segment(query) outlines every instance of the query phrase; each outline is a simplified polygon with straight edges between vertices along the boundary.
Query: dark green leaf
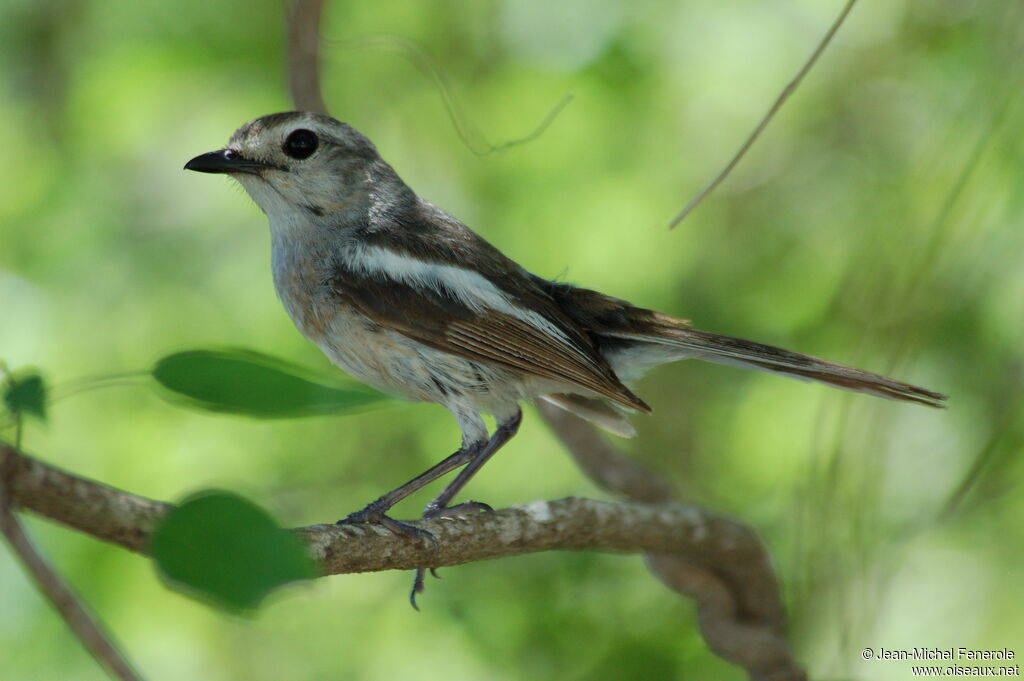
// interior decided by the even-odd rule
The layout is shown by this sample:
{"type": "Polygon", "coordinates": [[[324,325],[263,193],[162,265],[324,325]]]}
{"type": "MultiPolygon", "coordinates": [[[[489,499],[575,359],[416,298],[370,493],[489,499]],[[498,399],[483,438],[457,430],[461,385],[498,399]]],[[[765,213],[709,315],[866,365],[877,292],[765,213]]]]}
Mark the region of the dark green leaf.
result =
{"type": "Polygon", "coordinates": [[[39,374],[33,372],[19,375],[12,375],[5,383],[3,387],[3,398],[6,408],[15,414],[24,414],[33,415],[43,420],[46,418],[46,388],[43,380],[39,374]]]}
{"type": "Polygon", "coordinates": [[[316,576],[315,565],[296,536],[281,528],[264,510],[240,496],[226,492],[208,491],[192,496],[168,515],[154,532],[151,542],[152,555],[160,571],[173,587],[209,598],[217,604],[233,611],[255,608],[270,591],[285,584],[316,576]]]}
{"type": "Polygon", "coordinates": [[[173,354],[158,360],[152,372],[154,378],[177,398],[189,405],[211,411],[239,414],[261,418],[290,417],[330,414],[358,409],[387,398],[382,394],[356,384],[331,386],[318,381],[303,369],[267,355],[244,350],[196,350],[173,354]]]}

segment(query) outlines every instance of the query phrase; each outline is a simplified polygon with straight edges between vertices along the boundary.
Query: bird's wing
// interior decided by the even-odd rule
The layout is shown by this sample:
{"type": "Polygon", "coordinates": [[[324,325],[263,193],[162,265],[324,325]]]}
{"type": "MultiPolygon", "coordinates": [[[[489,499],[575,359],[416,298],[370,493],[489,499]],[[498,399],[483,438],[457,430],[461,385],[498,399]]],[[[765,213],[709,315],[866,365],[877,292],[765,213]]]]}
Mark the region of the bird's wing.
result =
{"type": "Polygon", "coordinates": [[[495,285],[494,274],[456,265],[457,260],[424,260],[405,252],[363,242],[357,252],[336,262],[326,284],[334,294],[375,322],[436,349],[466,358],[491,364],[520,373],[577,385],[632,409],[650,411],[649,407],[620,382],[591,340],[560,311],[554,301],[540,290],[517,265],[499,273],[503,281],[495,285]]]}

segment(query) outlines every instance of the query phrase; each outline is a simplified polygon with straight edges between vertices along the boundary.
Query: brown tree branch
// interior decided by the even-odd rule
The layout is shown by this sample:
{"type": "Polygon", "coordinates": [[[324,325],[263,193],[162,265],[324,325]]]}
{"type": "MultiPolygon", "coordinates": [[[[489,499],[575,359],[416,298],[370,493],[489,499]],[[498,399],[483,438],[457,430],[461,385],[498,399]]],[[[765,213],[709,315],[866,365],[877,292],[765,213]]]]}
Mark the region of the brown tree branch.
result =
{"type": "Polygon", "coordinates": [[[856,0],[847,0],[845,5],[814,51],[795,76],[785,87],[759,123],[730,160],[705,188],[695,196],[689,202],[670,222],[669,229],[674,228],[693,211],[700,202],[716,188],[729,175],[770,122],[799,85],[802,80],[814,65],[830,42],[854,6],[856,0]]]}
{"type": "Polygon", "coordinates": [[[14,450],[0,448],[0,531],[39,589],[48,599],[69,628],[98,663],[106,669],[113,677],[122,681],[142,681],[140,677],[116,647],[111,636],[89,612],[72,590],[61,578],[34,546],[14,510],[16,502],[11,491],[22,467],[18,465],[21,457],[7,455],[14,450]]]}
{"type": "Polygon", "coordinates": [[[138,553],[146,554],[148,538],[172,506],[168,504],[148,499],[64,472],[37,459],[22,454],[0,441],[0,470],[5,471],[11,503],[16,507],[24,508],[80,531],[138,553]]]}
{"type": "Polygon", "coordinates": [[[288,35],[288,80],[293,103],[298,110],[328,113],[322,94],[320,52],[319,48],[320,36],[319,28],[323,9],[323,0],[294,0],[289,9],[287,25],[288,35]]]}
{"type": "MultiPolygon", "coordinates": [[[[463,518],[407,521],[435,534],[439,545],[417,542],[375,526],[314,525],[295,529],[307,542],[324,575],[451,565],[554,549],[623,552],[689,552],[714,562],[729,561],[750,562],[761,550],[751,530],[722,516],[679,505],[620,504],[571,498],[549,502],[539,502],[463,518]]],[[[70,474],[0,443],[0,465],[9,471],[10,501],[17,506],[92,536],[142,554],[148,554],[148,540],[157,523],[173,506],[70,474]]]]}
{"type": "MultiPolygon", "coordinates": [[[[412,541],[379,528],[314,525],[294,530],[305,540],[323,575],[446,566],[547,550],[582,550],[648,554],[652,570],[670,587],[695,598],[703,632],[714,652],[749,669],[753,680],[803,679],[792,663],[781,630],[781,612],[771,568],[760,541],[750,529],[723,516],[679,504],[612,503],[581,499],[566,499],[499,510],[492,515],[413,522],[437,536],[438,546],[412,541]]],[[[147,541],[155,527],[172,506],[64,472],[0,442],[0,467],[7,472],[11,503],[92,536],[142,554],[148,554],[147,541]]]]}
{"type": "MultiPolygon", "coordinates": [[[[746,528],[746,554],[740,563],[727,560],[707,560],[707,556],[688,552],[647,552],[648,565],[653,574],[670,588],[695,600],[702,633],[709,646],[716,654],[746,669],[751,679],[758,681],[803,681],[806,676],[793,657],[785,636],[785,614],[779,588],[769,556],[753,531],[746,528]]],[[[538,405],[542,416],[573,456],[580,467],[595,483],[613,493],[635,501],[668,504],[676,497],[671,487],[664,479],[618,451],[590,424],[550,404],[542,403],[538,405]]]]}

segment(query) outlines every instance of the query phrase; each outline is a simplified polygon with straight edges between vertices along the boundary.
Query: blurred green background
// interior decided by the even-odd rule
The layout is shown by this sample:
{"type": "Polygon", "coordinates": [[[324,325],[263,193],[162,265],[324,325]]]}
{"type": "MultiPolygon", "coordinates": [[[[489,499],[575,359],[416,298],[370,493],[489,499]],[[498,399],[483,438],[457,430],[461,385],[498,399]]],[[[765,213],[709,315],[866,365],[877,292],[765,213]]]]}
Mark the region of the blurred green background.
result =
{"type": "MultiPolygon", "coordinates": [[[[1024,655],[1022,500],[1024,265],[1023,7],[1020,2],[862,0],[811,75],[730,179],[674,232],[664,226],[725,162],[822,36],[841,4],[814,0],[561,0],[450,0],[445,2],[329,3],[324,23],[325,96],[333,113],[369,135],[408,183],[540,275],[560,277],[692,320],[701,328],[773,343],[884,373],[951,394],[951,409],[934,411],[724,367],[682,362],[654,373],[638,386],[656,414],[635,419],[640,435],[622,446],[672,479],[687,499],[748,522],[761,533],[775,559],[791,611],[794,646],[815,679],[909,679],[909,663],[860,661],[862,647],[1009,647],[1024,655]],[[526,135],[567,92],[575,97],[541,138],[498,154],[477,156],[457,135],[435,83],[392,47],[352,47],[351,39],[383,34],[415,40],[443,72],[464,114],[492,144],[526,135]]],[[[234,128],[259,115],[290,108],[285,86],[282,6],[275,2],[3,1],[0,10],[0,357],[14,367],[37,365],[54,385],[84,376],[145,369],[165,353],[198,346],[242,345],[330,373],[330,364],[296,332],[273,294],[266,219],[231,180],[181,172],[189,157],[222,146],[234,128]]],[[[409,573],[337,576],[285,591],[254,617],[232,618],[163,588],[147,560],[34,518],[30,526],[46,553],[111,627],[141,670],[152,680],[489,679],[741,679],[744,675],[710,653],[698,635],[692,606],[650,578],[639,557],[549,553],[446,569],[412,612],[406,600],[409,573]]],[[[49,425],[29,428],[25,448],[59,466],[150,497],[175,501],[204,486],[226,487],[257,500],[286,525],[333,521],[453,451],[459,438],[453,420],[438,406],[400,403],[353,417],[261,422],[180,410],[139,385],[88,392],[53,404],[49,425]]],[[[0,551],[0,679],[102,679],[101,674],[6,552],[0,551]]],[[[530,410],[519,437],[472,482],[471,496],[497,506],[572,495],[598,496],[530,410]]],[[[415,516],[436,487],[398,507],[398,516],[415,516]]]]}

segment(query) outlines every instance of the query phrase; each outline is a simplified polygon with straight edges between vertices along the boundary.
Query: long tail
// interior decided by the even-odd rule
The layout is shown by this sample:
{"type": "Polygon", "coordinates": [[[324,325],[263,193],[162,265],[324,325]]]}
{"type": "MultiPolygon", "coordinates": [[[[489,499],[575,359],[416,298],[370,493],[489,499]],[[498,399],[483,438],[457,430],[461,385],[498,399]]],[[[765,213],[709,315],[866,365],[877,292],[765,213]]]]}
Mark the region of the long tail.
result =
{"type": "Polygon", "coordinates": [[[776,347],[675,325],[658,325],[655,334],[640,335],[621,333],[607,334],[621,339],[640,343],[623,354],[622,359],[625,363],[656,364],[667,360],[691,358],[767,371],[800,379],[819,381],[839,388],[866,393],[886,398],[917,403],[938,408],[945,407],[946,395],[879,375],[776,347]],[[645,362],[644,354],[649,356],[645,362]]]}
{"type": "MultiPolygon", "coordinates": [[[[690,358],[762,370],[801,379],[818,381],[837,387],[887,398],[942,408],[947,398],[942,394],[875,374],[780,348],[694,329],[685,321],[651,310],[637,307],[625,301],[566,283],[549,281],[534,277],[534,281],[556,301],[565,314],[590,333],[607,341],[603,343],[605,355],[619,377],[627,381],[637,378],[646,370],[663,363],[690,358]]],[[[577,411],[577,405],[559,403],[564,408],[577,411]]]]}

